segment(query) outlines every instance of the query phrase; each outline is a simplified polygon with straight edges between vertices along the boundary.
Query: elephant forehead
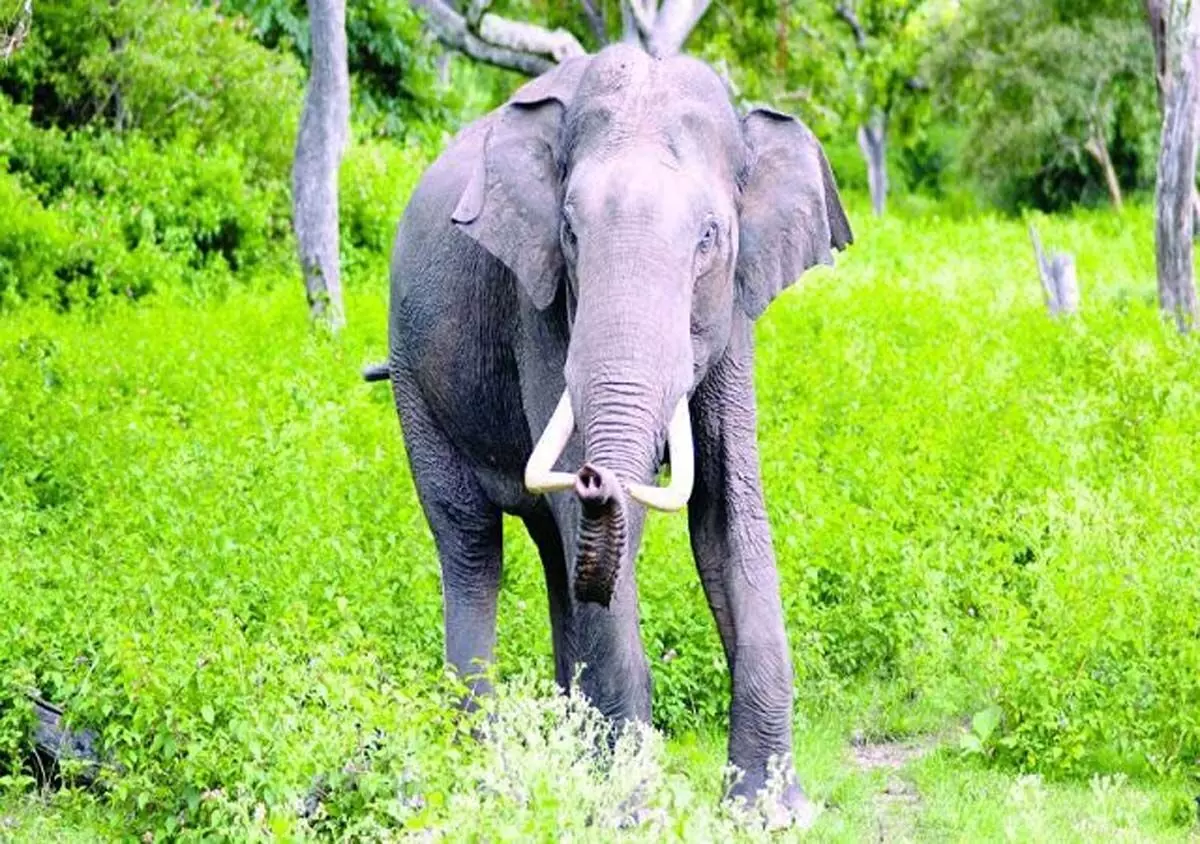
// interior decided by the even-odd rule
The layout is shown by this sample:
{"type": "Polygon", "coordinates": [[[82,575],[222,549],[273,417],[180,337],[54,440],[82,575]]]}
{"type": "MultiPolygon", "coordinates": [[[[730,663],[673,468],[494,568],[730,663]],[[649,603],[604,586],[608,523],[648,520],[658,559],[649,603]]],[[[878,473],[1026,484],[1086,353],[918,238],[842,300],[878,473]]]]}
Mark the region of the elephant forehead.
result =
{"type": "Polygon", "coordinates": [[[598,99],[620,96],[631,89],[636,89],[644,85],[652,74],[658,70],[660,63],[638,48],[629,45],[619,44],[605,49],[598,53],[589,64],[580,81],[576,96],[586,99],[598,99]]]}
{"type": "Polygon", "coordinates": [[[621,157],[592,160],[580,166],[576,171],[564,203],[570,216],[584,219],[637,221],[659,227],[678,224],[690,227],[693,222],[691,212],[707,203],[703,186],[685,169],[679,167],[662,155],[650,150],[634,149],[621,157]]]}
{"type": "Polygon", "coordinates": [[[674,57],[664,60],[654,59],[637,47],[621,44],[605,48],[592,59],[580,80],[576,94],[566,112],[563,128],[564,161],[571,162],[581,154],[615,154],[631,142],[660,141],[680,162],[699,155],[706,158],[714,153],[730,158],[739,158],[742,148],[739,123],[722,81],[707,64],[689,57],[674,57]]]}
{"type": "Polygon", "coordinates": [[[727,102],[712,103],[681,96],[668,84],[654,82],[637,88],[628,88],[602,98],[577,97],[565,121],[563,150],[566,164],[574,164],[587,157],[610,158],[622,155],[631,148],[653,144],[664,150],[678,164],[704,163],[714,168],[713,176],[729,175],[739,171],[744,150],[738,124],[727,102]]]}

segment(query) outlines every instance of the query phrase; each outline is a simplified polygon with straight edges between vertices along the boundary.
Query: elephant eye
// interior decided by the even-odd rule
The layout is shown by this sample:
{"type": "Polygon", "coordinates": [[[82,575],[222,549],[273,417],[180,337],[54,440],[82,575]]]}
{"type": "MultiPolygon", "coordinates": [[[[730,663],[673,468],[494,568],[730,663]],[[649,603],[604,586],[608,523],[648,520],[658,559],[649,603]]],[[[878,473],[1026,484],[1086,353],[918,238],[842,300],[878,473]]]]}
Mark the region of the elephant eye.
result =
{"type": "Polygon", "coordinates": [[[711,251],[717,242],[718,234],[718,223],[713,219],[706,224],[697,248],[701,254],[706,254],[711,251]]]}

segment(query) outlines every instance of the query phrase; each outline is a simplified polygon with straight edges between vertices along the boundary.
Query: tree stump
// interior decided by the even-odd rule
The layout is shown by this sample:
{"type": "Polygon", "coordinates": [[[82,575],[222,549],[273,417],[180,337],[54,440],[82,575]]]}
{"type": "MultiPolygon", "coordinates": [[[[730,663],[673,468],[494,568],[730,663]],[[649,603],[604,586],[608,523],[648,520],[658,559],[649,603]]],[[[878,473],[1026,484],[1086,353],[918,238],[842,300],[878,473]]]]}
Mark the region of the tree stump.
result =
{"type": "Polygon", "coordinates": [[[1072,314],[1078,311],[1080,298],[1077,281],[1074,257],[1069,253],[1057,253],[1047,256],[1043,250],[1040,238],[1035,228],[1031,223],[1029,230],[1034,250],[1047,308],[1052,316],[1063,314],[1072,314]]]}

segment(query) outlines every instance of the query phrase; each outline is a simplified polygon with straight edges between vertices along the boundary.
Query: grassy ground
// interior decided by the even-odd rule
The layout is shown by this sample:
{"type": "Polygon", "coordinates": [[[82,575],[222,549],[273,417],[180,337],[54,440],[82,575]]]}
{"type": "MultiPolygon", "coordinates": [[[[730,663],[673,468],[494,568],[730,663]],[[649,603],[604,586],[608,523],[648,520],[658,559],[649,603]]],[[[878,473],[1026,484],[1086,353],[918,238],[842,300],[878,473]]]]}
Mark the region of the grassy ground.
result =
{"type": "MultiPolygon", "coordinates": [[[[825,804],[817,824],[803,840],[849,842],[874,841],[1028,841],[1032,842],[1157,841],[1195,841],[1200,837],[1190,825],[1191,799],[1185,782],[1132,783],[1120,777],[1099,777],[1083,782],[1050,783],[1037,776],[990,770],[947,751],[936,751],[921,741],[849,748],[839,724],[812,725],[797,738],[801,775],[813,795],[825,804]]],[[[134,831],[94,802],[46,794],[0,796],[0,842],[81,842],[124,837],[134,831]]],[[[724,746],[719,735],[684,736],[668,744],[666,766],[701,789],[717,790],[724,746]]],[[[663,840],[661,826],[624,833],[629,839],[663,840]]],[[[552,816],[546,816],[533,837],[556,841],[552,816]]],[[[797,836],[777,833],[767,837],[780,841],[797,836]]],[[[695,841],[684,826],[679,837],[695,841]]],[[[610,831],[583,837],[611,838],[610,831]]],[[[763,836],[743,831],[746,838],[763,836]]]]}
{"type": "MultiPolygon", "coordinates": [[[[551,671],[541,572],[526,537],[511,529],[500,620],[499,674],[518,690],[499,701],[494,740],[481,751],[446,712],[452,688],[441,676],[437,563],[413,494],[386,389],[360,384],[356,370],[385,351],[383,279],[363,271],[349,296],[350,331],[337,341],[308,332],[297,286],[238,292],[215,301],[160,300],[65,316],[30,310],[0,318],[0,763],[0,840],[173,836],[376,838],[401,829],[487,838],[603,837],[636,786],[655,814],[629,838],[717,838],[750,833],[714,806],[720,783],[727,674],[689,557],[682,519],[653,519],[638,572],[647,648],[655,670],[655,722],[668,736],[623,749],[599,778],[574,736],[589,718],[527,687],[551,671]],[[99,729],[113,760],[99,793],[43,797],[14,768],[30,688],[67,706],[78,722],[99,729]]],[[[1040,223],[1046,245],[1076,251],[1086,312],[1073,322],[1046,319],[1023,226],[990,218],[958,222],[919,212],[873,225],[858,215],[860,241],[833,272],[818,270],[776,304],[760,326],[759,392],[764,469],[797,671],[797,765],[806,788],[825,805],[814,840],[1174,840],[1194,836],[1200,701],[1197,424],[1200,352],[1161,325],[1154,310],[1149,215],[1136,207],[1123,218],[1095,214],[1040,223]]]]}

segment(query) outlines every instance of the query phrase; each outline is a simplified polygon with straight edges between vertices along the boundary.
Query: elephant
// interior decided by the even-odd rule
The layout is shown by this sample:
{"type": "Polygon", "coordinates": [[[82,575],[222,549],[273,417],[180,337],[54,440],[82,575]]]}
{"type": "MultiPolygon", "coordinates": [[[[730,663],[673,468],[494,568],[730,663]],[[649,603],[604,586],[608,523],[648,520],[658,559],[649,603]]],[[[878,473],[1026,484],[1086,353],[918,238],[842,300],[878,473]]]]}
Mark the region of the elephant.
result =
{"type": "Polygon", "coordinates": [[[781,759],[788,782],[775,807],[799,819],[813,808],[795,778],[792,757],[793,672],[760,473],[753,380],[753,324],[773,299],[810,267],[828,263],[854,240],[827,157],[811,131],[798,119],[764,107],[739,115],[721,78],[705,62],[685,56],[656,59],[634,46],[618,44],[564,62],[520,88],[507,103],[463,129],[422,176],[400,220],[391,259],[388,363],[365,373],[369,380],[390,380],[413,480],[441,565],[446,659],[470,683],[468,698],[491,690],[478,668],[492,662],[502,561],[502,514],[520,518],[539,552],[547,586],[556,680],[565,690],[573,681],[614,725],[651,718],[651,675],[640,637],[634,566],[647,510],[687,510],[691,549],[732,676],[728,759],[740,772],[725,795],[755,800],[768,783],[770,765],[781,759]]]}

